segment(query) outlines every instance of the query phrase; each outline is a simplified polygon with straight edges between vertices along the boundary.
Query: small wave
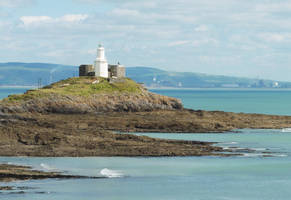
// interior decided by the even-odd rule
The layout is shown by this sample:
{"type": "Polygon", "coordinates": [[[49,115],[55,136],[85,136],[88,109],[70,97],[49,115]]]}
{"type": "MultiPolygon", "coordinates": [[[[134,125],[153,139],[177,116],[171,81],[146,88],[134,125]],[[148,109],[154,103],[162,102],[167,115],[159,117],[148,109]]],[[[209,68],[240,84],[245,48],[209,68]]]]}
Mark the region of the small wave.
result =
{"type": "Polygon", "coordinates": [[[46,164],[42,163],[41,162],[40,167],[44,169],[44,170],[51,171],[58,171],[58,169],[50,166],[46,164]]]}
{"type": "Polygon", "coordinates": [[[289,155],[283,154],[272,154],[272,156],[277,157],[287,157],[289,155]]]}
{"type": "Polygon", "coordinates": [[[112,170],[105,168],[101,170],[100,173],[102,175],[109,178],[117,178],[124,177],[124,174],[119,171],[115,170],[112,170]]]}
{"type": "Polygon", "coordinates": [[[232,148],[228,147],[223,147],[222,146],[223,150],[228,150],[232,148]]]}
{"type": "Polygon", "coordinates": [[[270,149],[265,148],[250,148],[251,150],[258,151],[266,151],[270,149]]]}
{"type": "Polygon", "coordinates": [[[6,162],[5,164],[9,165],[20,166],[31,166],[27,164],[22,164],[13,162],[6,162]]]}
{"type": "Polygon", "coordinates": [[[291,132],[291,128],[284,128],[280,131],[283,132],[291,132]]]}
{"type": "Polygon", "coordinates": [[[241,156],[246,157],[256,157],[267,156],[267,154],[263,154],[251,153],[245,153],[241,156]]]}
{"type": "Polygon", "coordinates": [[[273,153],[268,154],[260,153],[245,153],[241,156],[244,157],[285,157],[289,156],[285,154],[271,154],[273,153]]]}
{"type": "Polygon", "coordinates": [[[238,144],[238,142],[223,142],[219,144],[229,145],[238,144]]]}

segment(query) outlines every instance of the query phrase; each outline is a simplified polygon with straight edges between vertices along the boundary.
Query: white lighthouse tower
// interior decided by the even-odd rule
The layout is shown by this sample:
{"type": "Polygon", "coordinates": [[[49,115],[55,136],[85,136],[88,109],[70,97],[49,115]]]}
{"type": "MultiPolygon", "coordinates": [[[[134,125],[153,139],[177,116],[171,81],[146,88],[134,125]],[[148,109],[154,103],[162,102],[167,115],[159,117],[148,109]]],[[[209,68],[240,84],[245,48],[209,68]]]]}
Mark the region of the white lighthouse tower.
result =
{"type": "Polygon", "coordinates": [[[105,57],[105,50],[103,46],[101,45],[99,45],[97,52],[97,57],[94,63],[94,66],[95,76],[101,77],[108,78],[108,63],[105,57]]]}

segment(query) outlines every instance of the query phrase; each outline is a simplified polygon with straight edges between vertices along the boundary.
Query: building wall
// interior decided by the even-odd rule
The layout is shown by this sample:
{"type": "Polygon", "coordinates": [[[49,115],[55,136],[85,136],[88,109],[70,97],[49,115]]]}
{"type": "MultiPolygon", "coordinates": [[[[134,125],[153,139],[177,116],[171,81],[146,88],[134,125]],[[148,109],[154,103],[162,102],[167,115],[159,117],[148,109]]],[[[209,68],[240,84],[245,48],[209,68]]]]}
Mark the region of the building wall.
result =
{"type": "Polygon", "coordinates": [[[90,74],[88,73],[94,71],[94,66],[92,65],[81,65],[79,68],[79,76],[87,76],[90,74]]]}
{"type": "Polygon", "coordinates": [[[125,76],[125,67],[122,65],[109,65],[109,77],[124,78],[125,76]]]}
{"type": "Polygon", "coordinates": [[[106,63],[94,63],[100,66],[98,67],[96,67],[92,65],[81,65],[79,68],[79,76],[93,76],[109,78],[124,78],[126,73],[125,68],[123,65],[109,65],[106,63]]]}

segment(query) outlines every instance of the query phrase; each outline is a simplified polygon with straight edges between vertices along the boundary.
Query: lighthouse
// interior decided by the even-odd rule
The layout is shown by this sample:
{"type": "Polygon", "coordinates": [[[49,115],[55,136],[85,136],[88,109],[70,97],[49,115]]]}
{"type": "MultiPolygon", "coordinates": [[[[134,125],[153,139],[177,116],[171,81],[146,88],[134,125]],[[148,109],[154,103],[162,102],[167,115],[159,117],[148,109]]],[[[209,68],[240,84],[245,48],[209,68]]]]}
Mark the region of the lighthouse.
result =
{"type": "Polygon", "coordinates": [[[94,63],[94,66],[95,76],[101,77],[108,78],[108,63],[105,56],[105,51],[104,47],[100,44],[97,50],[97,55],[96,59],[94,63]]]}
{"type": "Polygon", "coordinates": [[[108,63],[105,56],[105,50],[103,46],[99,44],[97,51],[97,56],[95,60],[93,65],[91,64],[83,64],[79,66],[79,75],[80,77],[85,76],[91,76],[108,78],[112,79],[116,79],[125,78],[126,76],[126,72],[125,67],[118,62],[118,64],[108,64],[108,63]]]}

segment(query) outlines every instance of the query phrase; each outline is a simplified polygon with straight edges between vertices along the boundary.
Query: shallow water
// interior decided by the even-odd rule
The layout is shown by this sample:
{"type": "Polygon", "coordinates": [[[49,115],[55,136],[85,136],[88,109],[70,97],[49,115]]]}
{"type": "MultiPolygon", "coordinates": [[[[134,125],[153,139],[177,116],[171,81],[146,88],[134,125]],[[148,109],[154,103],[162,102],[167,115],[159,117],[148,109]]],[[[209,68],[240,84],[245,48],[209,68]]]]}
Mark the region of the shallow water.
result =
{"type": "MultiPolygon", "coordinates": [[[[147,199],[166,200],[189,199],[210,200],[214,199],[223,200],[253,200],[290,199],[291,191],[291,133],[284,133],[280,130],[245,130],[238,132],[219,134],[177,134],[141,133],[137,134],[161,138],[221,142],[216,145],[226,148],[236,147],[253,149],[255,152],[243,152],[242,156],[228,157],[170,157],[148,158],[108,157],[78,158],[32,158],[22,157],[14,158],[0,157],[0,163],[6,163],[30,165],[37,169],[52,171],[61,171],[69,174],[73,174],[108,177],[104,179],[50,180],[28,181],[4,184],[0,182],[0,185],[27,186],[35,188],[26,190],[24,194],[12,194],[8,191],[0,193],[0,200],[94,200],[98,199],[111,200],[126,200],[147,199]],[[264,157],[270,154],[274,157],[264,157]]],[[[208,92],[174,91],[160,91],[160,93],[181,98],[187,107],[197,109],[206,109],[235,111],[280,114],[291,114],[290,107],[291,97],[288,91],[267,93],[240,93],[235,94],[221,91],[208,92]],[[234,97],[229,100],[229,96],[234,97]]],[[[8,94],[0,90],[2,97],[8,94]]],[[[15,89],[8,93],[16,93],[15,89]]],[[[11,191],[18,192],[22,190],[11,191]]]]}
{"type": "Polygon", "coordinates": [[[0,162],[32,165],[35,169],[53,170],[57,169],[66,173],[95,176],[103,176],[112,178],[89,180],[85,179],[79,180],[52,180],[17,182],[17,186],[28,186],[38,188],[28,190],[26,194],[0,194],[0,199],[48,199],[60,200],[69,199],[73,200],[82,199],[92,200],[97,199],[166,199],[290,199],[291,175],[291,133],[283,133],[279,130],[243,130],[239,133],[213,134],[164,134],[145,133],[141,135],[163,138],[209,141],[220,141],[219,146],[228,147],[234,147],[251,148],[258,151],[251,153],[247,153],[243,156],[231,157],[179,157],[145,158],[110,157],[78,158],[0,158],[0,162]],[[275,157],[263,157],[262,152],[266,153],[275,157]],[[40,194],[36,192],[45,192],[40,194]]]}

